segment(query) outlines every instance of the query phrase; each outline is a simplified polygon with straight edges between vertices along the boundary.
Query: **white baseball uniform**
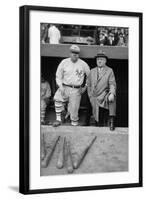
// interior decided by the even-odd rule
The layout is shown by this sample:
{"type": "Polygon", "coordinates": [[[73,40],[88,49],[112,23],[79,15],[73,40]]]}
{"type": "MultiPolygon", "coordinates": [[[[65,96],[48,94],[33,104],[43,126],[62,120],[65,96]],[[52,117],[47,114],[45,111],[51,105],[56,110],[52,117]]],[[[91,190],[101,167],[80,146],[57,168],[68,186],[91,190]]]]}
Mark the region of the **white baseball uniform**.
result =
{"type": "Polygon", "coordinates": [[[55,108],[56,114],[59,113],[61,113],[64,109],[64,102],[68,102],[68,109],[70,116],[71,120],[75,122],[78,121],[78,112],[80,104],[81,97],[80,88],[84,80],[85,73],[88,76],[90,72],[90,70],[88,64],[79,58],[78,59],[75,63],[73,62],[72,62],[71,58],[67,58],[63,60],[62,61],[59,65],[56,74],[56,81],[58,85],[59,86],[63,85],[65,90],[64,95],[61,94],[60,87],[56,92],[54,97],[55,103],[55,108]],[[79,88],[69,87],[71,86],[76,86],[79,88]]]}

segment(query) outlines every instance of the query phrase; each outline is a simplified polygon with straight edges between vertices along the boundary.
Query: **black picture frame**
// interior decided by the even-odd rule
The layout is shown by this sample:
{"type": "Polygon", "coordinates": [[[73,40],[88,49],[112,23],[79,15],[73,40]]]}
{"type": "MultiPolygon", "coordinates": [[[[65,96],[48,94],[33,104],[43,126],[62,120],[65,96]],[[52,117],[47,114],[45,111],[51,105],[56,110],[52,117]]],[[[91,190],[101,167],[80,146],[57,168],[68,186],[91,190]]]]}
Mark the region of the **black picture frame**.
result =
{"type": "Polygon", "coordinates": [[[76,191],[91,190],[108,189],[125,188],[138,187],[142,187],[143,180],[142,165],[142,146],[143,142],[142,137],[142,30],[143,17],[142,13],[134,12],[113,11],[101,10],[80,9],[70,8],[53,7],[35,6],[27,6],[29,5],[20,7],[20,19],[19,23],[20,30],[19,28],[20,38],[20,91],[20,123],[19,121],[20,126],[19,137],[20,165],[19,167],[20,171],[19,178],[20,176],[19,183],[19,189],[20,193],[25,194],[47,193],[60,192],[76,191]],[[29,30],[30,18],[30,11],[35,11],[33,10],[37,11],[52,12],[52,11],[66,13],[79,13],[100,15],[106,15],[132,17],[137,17],[139,20],[139,182],[137,183],[116,184],[110,185],[104,185],[86,186],[76,187],[58,188],[36,189],[31,190],[29,186],[30,170],[29,172],[30,162],[30,134],[29,136],[30,122],[29,111],[31,106],[29,101],[30,93],[29,67],[29,58],[30,60],[29,47],[30,39],[29,34],[30,28],[29,30]]]}

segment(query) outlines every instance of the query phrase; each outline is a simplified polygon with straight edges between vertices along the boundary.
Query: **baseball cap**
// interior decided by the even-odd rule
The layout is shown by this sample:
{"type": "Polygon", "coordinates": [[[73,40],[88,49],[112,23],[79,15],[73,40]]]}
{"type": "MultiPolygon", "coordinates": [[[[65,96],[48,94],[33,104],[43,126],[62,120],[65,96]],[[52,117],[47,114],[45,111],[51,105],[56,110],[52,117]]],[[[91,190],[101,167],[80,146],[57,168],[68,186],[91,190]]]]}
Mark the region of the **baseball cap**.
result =
{"type": "Polygon", "coordinates": [[[79,53],[80,52],[80,48],[76,45],[72,45],[70,48],[70,51],[75,53],[79,53]]]}

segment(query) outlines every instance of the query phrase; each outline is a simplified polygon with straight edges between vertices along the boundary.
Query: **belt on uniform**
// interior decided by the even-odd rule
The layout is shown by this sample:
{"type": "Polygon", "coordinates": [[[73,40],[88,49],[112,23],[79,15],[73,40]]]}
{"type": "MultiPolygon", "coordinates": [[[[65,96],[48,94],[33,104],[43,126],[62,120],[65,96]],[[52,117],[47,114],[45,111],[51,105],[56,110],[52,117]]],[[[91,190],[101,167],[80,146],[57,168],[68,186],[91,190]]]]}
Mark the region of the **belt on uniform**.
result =
{"type": "Polygon", "coordinates": [[[81,86],[69,85],[63,83],[64,86],[67,86],[73,88],[78,88],[76,89],[81,88],[81,86]]]}

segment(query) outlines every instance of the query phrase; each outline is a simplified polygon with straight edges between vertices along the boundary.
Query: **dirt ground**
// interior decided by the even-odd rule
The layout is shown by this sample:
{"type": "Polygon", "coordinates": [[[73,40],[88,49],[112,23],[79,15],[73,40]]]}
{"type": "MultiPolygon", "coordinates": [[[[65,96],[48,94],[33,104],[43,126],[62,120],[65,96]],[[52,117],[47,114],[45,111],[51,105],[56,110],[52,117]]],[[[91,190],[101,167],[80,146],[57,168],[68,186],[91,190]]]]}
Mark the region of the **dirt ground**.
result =
{"type": "MultiPolygon", "coordinates": [[[[55,128],[51,126],[41,126],[41,139],[43,135],[46,144],[51,143],[56,136],[66,137],[70,141],[71,147],[71,152],[75,152],[80,153],[89,143],[94,136],[98,136],[95,141],[80,165],[79,168],[74,170],[72,174],[92,173],[115,172],[128,171],[128,128],[118,128],[114,131],[110,131],[108,127],[82,127],[62,126],[55,128]]],[[[50,161],[47,168],[40,167],[40,175],[42,176],[55,175],[59,175],[68,174],[66,166],[66,162],[62,169],[58,169],[56,166],[60,149],[59,140],[54,151],[50,161]]]]}

